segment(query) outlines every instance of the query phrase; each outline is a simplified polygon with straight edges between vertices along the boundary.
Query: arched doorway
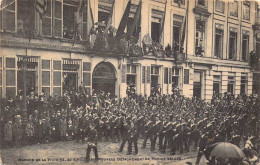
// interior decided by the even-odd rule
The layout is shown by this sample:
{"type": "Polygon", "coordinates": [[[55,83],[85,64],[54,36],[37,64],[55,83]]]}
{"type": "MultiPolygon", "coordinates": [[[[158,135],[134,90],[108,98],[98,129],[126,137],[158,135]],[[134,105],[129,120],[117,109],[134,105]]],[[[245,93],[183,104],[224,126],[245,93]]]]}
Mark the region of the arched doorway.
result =
{"type": "Polygon", "coordinates": [[[106,93],[111,93],[111,96],[115,96],[115,86],[116,80],[115,69],[113,65],[111,63],[107,62],[102,62],[98,64],[97,64],[95,68],[94,69],[92,77],[92,88],[96,91],[94,92],[100,93],[98,92],[103,91],[106,93]]]}

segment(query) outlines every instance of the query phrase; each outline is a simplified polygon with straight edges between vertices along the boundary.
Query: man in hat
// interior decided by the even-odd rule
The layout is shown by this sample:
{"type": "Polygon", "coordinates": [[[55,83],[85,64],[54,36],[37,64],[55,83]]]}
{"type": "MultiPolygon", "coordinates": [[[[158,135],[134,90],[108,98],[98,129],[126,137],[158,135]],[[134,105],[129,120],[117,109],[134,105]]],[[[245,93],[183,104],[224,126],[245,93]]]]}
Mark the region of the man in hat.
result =
{"type": "Polygon", "coordinates": [[[19,147],[21,142],[22,135],[22,131],[21,116],[19,115],[18,114],[15,118],[15,123],[13,125],[13,135],[16,148],[17,147],[19,147]]]}
{"type": "Polygon", "coordinates": [[[123,123],[123,126],[122,124],[120,131],[121,129],[121,134],[122,142],[120,146],[120,150],[119,148],[118,152],[122,152],[125,144],[128,140],[128,145],[129,143],[129,139],[130,133],[131,123],[130,119],[132,118],[128,117],[123,123]]]}
{"type": "Polygon", "coordinates": [[[66,140],[67,130],[67,121],[64,114],[63,116],[62,114],[62,117],[59,122],[60,136],[62,141],[63,139],[63,141],[66,140]]]}
{"type": "Polygon", "coordinates": [[[97,131],[92,123],[89,124],[89,128],[90,128],[88,132],[86,133],[88,146],[86,152],[86,161],[89,162],[90,160],[90,155],[91,149],[93,149],[95,156],[95,160],[98,161],[98,156],[97,143],[98,139],[97,135],[97,131]]]}
{"type": "Polygon", "coordinates": [[[28,119],[28,121],[26,125],[26,130],[25,128],[26,132],[26,133],[28,144],[32,144],[35,132],[34,131],[34,125],[33,124],[31,114],[28,119]]]}
{"type": "Polygon", "coordinates": [[[131,122],[130,132],[129,135],[130,135],[129,140],[128,147],[128,151],[127,155],[130,155],[132,152],[132,144],[134,144],[135,149],[135,153],[134,153],[135,155],[138,154],[138,145],[137,147],[138,134],[137,127],[136,122],[135,124],[132,120],[131,122]]]}

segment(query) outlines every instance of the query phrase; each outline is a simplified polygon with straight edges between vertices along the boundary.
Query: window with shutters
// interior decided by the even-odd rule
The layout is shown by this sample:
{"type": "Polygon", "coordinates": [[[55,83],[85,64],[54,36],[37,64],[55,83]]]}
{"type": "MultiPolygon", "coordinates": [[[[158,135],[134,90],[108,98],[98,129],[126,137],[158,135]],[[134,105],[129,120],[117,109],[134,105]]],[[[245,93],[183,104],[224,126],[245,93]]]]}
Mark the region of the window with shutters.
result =
{"type": "Polygon", "coordinates": [[[32,5],[32,1],[30,0],[18,0],[17,3],[17,33],[22,35],[31,36],[36,32],[35,27],[35,12],[34,5],[32,5]]]}
{"type": "Polygon", "coordinates": [[[83,62],[83,81],[87,94],[90,94],[91,84],[91,63],[89,62],[83,62]]]}
{"type": "Polygon", "coordinates": [[[246,73],[241,73],[241,81],[240,94],[247,94],[248,79],[248,77],[246,73]]]}
{"type": "Polygon", "coordinates": [[[47,0],[46,3],[47,1],[46,5],[47,3],[45,14],[43,18],[42,19],[42,35],[45,36],[52,36],[52,13],[53,13],[52,9],[53,7],[52,0],[47,0]]]}
{"type": "Polygon", "coordinates": [[[228,59],[236,59],[237,42],[237,30],[233,28],[232,30],[230,27],[229,40],[229,52],[228,59]]]}
{"type": "Polygon", "coordinates": [[[52,65],[53,63],[53,75],[52,73],[53,79],[53,84],[52,82],[53,88],[53,95],[57,95],[60,96],[62,91],[62,83],[61,85],[62,77],[62,65],[61,60],[53,60],[52,65]]]}
{"type": "Polygon", "coordinates": [[[244,1],[242,2],[243,6],[243,19],[248,20],[250,20],[250,1],[244,1]]]}
{"type": "Polygon", "coordinates": [[[216,11],[223,13],[224,13],[225,7],[225,1],[223,0],[216,0],[216,11]]]}
{"type": "Polygon", "coordinates": [[[224,27],[223,25],[216,25],[215,34],[215,54],[214,52],[215,57],[222,58],[223,50],[223,43],[224,27]]]}
{"type": "Polygon", "coordinates": [[[158,42],[159,42],[160,38],[160,31],[162,30],[160,26],[161,26],[161,22],[163,18],[163,11],[159,11],[159,10],[152,9],[152,13],[151,28],[151,37],[153,41],[158,42]]]}
{"type": "Polygon", "coordinates": [[[12,0],[4,0],[0,1],[1,8],[0,13],[0,30],[2,31],[15,32],[16,28],[15,26],[16,18],[16,12],[15,8],[16,4],[15,5],[16,1],[12,0]]]}
{"type": "Polygon", "coordinates": [[[53,20],[54,21],[53,34],[54,36],[60,38],[62,37],[63,31],[62,32],[63,28],[62,25],[63,25],[62,21],[64,20],[62,18],[63,14],[62,16],[63,11],[62,4],[62,0],[52,0],[54,1],[53,6],[54,4],[53,10],[54,8],[53,13],[54,11],[53,20]]]}
{"type": "Polygon", "coordinates": [[[172,76],[171,74],[172,78],[172,89],[178,88],[179,84],[179,78],[180,72],[180,68],[172,68],[172,76]]]}
{"type": "Polygon", "coordinates": [[[42,88],[41,92],[44,94],[46,95],[44,96],[50,96],[50,86],[51,82],[50,84],[51,73],[50,75],[51,61],[49,60],[44,60],[43,58],[42,63],[42,70],[41,68],[42,74],[42,88]]]}
{"type": "Polygon", "coordinates": [[[11,97],[15,97],[16,95],[16,75],[17,71],[16,64],[16,59],[14,58],[6,57],[5,60],[5,69],[6,75],[5,73],[6,77],[6,98],[9,99],[11,97]]]}
{"type": "Polygon", "coordinates": [[[249,32],[244,31],[242,37],[242,59],[243,61],[247,61],[249,52],[249,33],[248,35],[249,32]]]}
{"type": "Polygon", "coordinates": [[[238,17],[238,2],[236,1],[232,1],[230,2],[229,3],[229,15],[234,17],[238,17]]]}

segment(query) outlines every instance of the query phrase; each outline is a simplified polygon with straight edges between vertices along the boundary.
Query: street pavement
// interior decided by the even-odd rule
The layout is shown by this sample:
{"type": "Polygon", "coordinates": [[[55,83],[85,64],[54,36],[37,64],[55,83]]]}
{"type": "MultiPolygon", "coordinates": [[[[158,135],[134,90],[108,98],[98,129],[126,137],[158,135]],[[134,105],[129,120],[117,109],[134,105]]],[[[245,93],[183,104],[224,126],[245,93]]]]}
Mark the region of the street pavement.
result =
{"type": "Polygon", "coordinates": [[[94,154],[91,150],[91,161],[87,163],[85,162],[84,157],[85,157],[87,144],[86,143],[82,144],[81,142],[69,141],[40,144],[33,145],[16,148],[1,149],[0,154],[0,163],[9,165],[18,164],[28,164],[32,165],[37,164],[46,164],[50,165],[59,164],[90,164],[101,165],[105,164],[112,165],[116,164],[145,165],[184,165],[188,162],[190,162],[194,165],[196,158],[196,151],[192,151],[187,153],[181,154],[178,153],[174,156],[170,154],[169,149],[163,154],[158,151],[158,145],[155,151],[151,152],[149,148],[150,144],[148,143],[146,149],[141,149],[142,143],[142,139],[138,141],[138,147],[139,151],[137,155],[127,155],[127,142],[122,153],[117,152],[117,151],[121,143],[103,142],[98,142],[98,152],[100,160],[98,162],[94,162],[94,154]]]}

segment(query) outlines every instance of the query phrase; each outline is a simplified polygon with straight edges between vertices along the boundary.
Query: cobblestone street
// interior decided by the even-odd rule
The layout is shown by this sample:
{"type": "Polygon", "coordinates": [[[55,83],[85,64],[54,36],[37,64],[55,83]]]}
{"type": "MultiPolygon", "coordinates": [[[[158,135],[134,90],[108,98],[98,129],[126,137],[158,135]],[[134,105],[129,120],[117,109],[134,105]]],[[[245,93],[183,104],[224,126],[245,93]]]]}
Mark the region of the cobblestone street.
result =
{"type": "MultiPolygon", "coordinates": [[[[3,164],[39,164],[86,164],[84,158],[85,157],[87,144],[77,143],[74,141],[69,141],[67,142],[59,142],[44,144],[34,145],[17,148],[3,149],[0,153],[3,164]],[[38,159],[38,161],[35,160],[38,159]]],[[[94,163],[92,159],[88,164],[134,164],[132,165],[141,164],[165,164],[184,165],[188,161],[194,164],[195,160],[196,152],[191,152],[180,155],[179,154],[172,156],[169,151],[164,154],[161,153],[156,150],[152,153],[149,149],[149,143],[147,149],[141,149],[141,145],[142,139],[138,142],[139,151],[138,155],[127,155],[127,143],[122,153],[117,153],[120,143],[102,142],[98,143],[98,152],[100,160],[94,163]]],[[[95,159],[94,158],[94,154],[95,153],[91,152],[91,158],[95,159]]]]}

